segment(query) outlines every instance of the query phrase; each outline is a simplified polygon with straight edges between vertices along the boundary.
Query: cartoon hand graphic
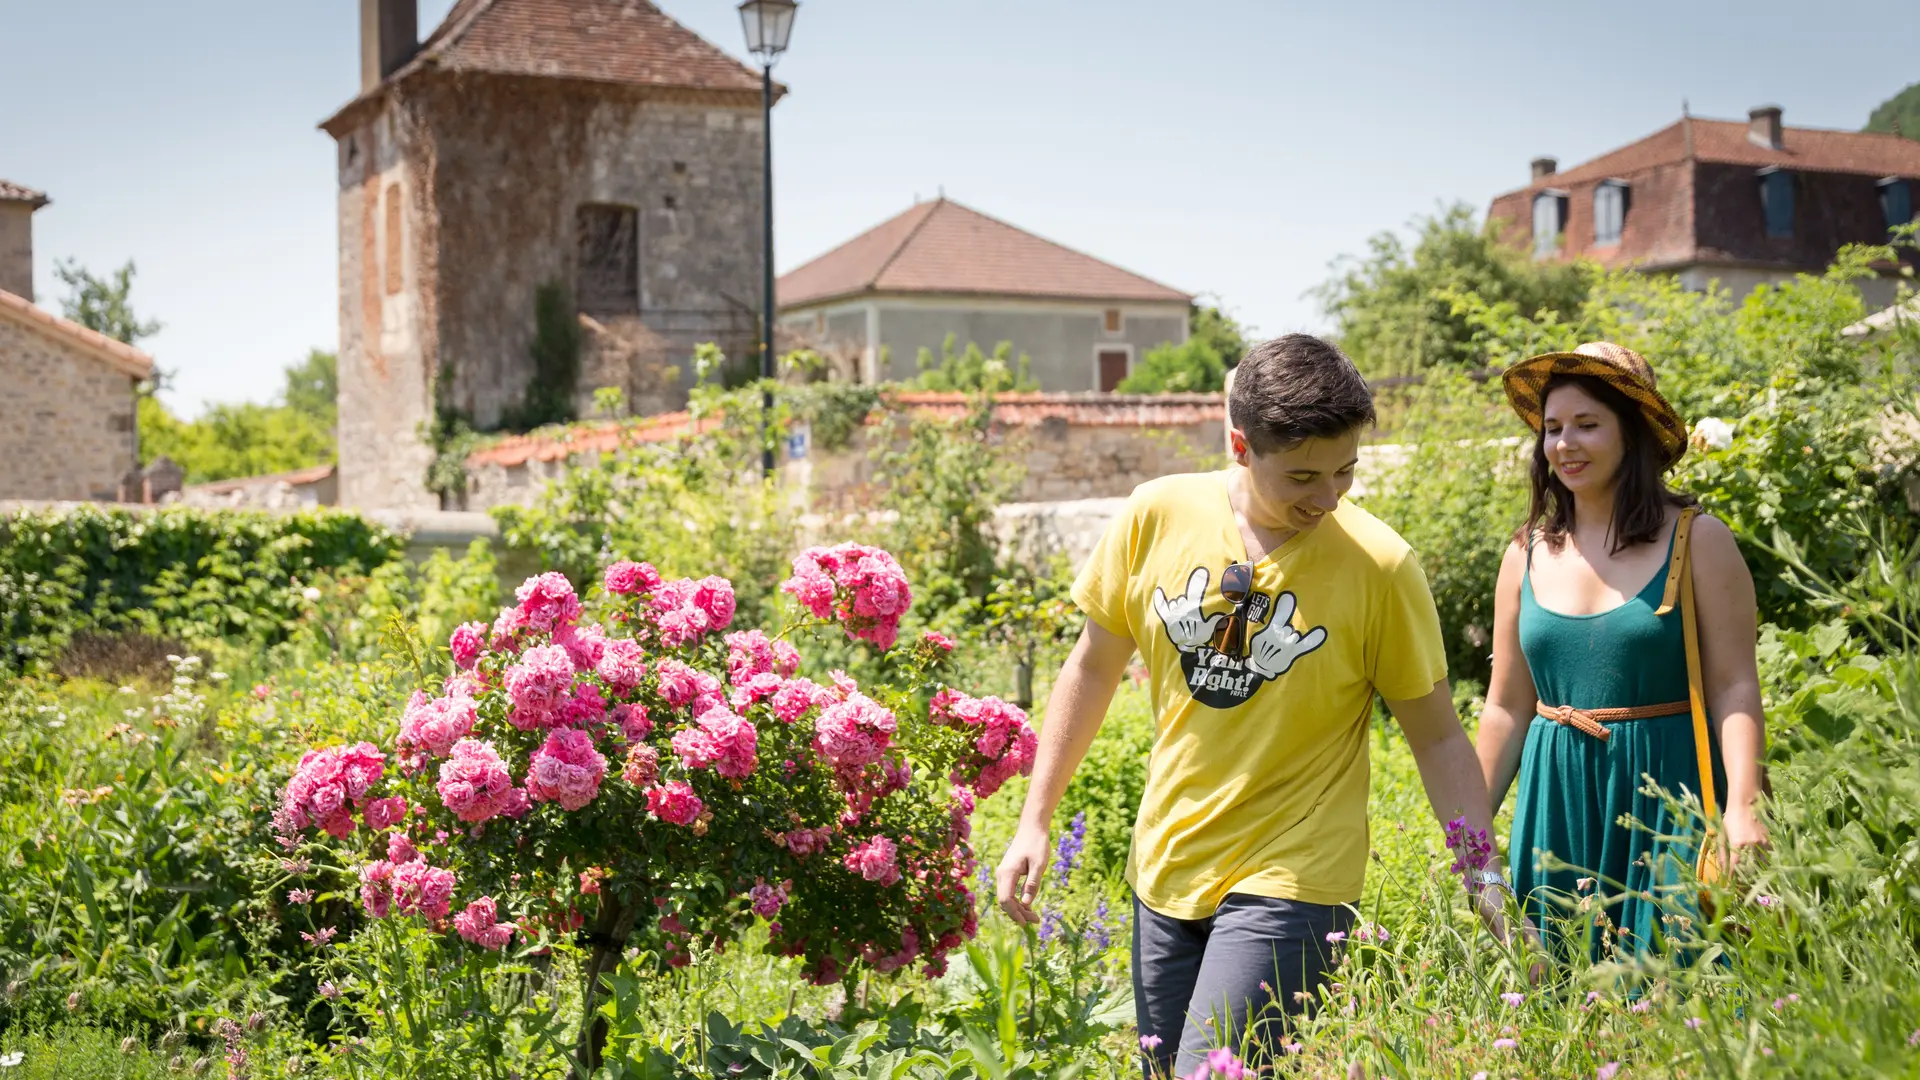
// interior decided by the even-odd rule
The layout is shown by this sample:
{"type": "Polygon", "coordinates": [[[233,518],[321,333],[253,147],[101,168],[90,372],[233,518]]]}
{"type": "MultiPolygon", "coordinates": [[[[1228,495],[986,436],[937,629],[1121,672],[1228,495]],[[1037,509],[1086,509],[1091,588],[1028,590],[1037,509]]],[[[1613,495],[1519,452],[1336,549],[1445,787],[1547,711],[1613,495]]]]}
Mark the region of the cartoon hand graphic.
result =
{"type": "Polygon", "coordinates": [[[1170,599],[1160,587],[1156,586],[1153,599],[1154,609],[1162,621],[1173,644],[1183,652],[1189,652],[1210,641],[1219,623],[1228,617],[1226,612],[1204,617],[1201,609],[1209,580],[1209,571],[1204,567],[1198,567],[1190,574],[1185,593],[1170,599]]]}
{"type": "Polygon", "coordinates": [[[1248,668],[1270,681],[1287,672],[1296,659],[1318,648],[1327,639],[1324,627],[1316,627],[1303,636],[1290,625],[1297,601],[1291,592],[1286,592],[1279,595],[1271,620],[1249,643],[1248,668]]]}

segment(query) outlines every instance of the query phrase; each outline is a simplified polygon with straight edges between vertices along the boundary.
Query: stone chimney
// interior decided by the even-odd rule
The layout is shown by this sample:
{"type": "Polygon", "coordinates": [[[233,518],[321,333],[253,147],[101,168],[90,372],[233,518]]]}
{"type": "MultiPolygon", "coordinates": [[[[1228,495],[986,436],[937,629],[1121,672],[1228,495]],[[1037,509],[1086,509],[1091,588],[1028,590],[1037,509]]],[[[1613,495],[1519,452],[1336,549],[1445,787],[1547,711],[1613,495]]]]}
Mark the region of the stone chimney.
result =
{"type": "Polygon", "coordinates": [[[1557,173],[1557,159],[1549,156],[1535,158],[1531,162],[1531,176],[1532,182],[1537,183],[1557,173]]]}
{"type": "Polygon", "coordinates": [[[0,289],[32,302],[34,298],[32,216],[35,211],[49,202],[46,195],[0,179],[0,289]]]}
{"type": "Polygon", "coordinates": [[[418,27],[417,0],[360,0],[362,92],[370,91],[414,56],[418,48],[418,27]]]}
{"type": "Polygon", "coordinates": [[[1750,109],[1748,138],[1751,143],[1767,149],[1780,150],[1783,146],[1782,108],[1778,106],[1763,106],[1750,109]]]}

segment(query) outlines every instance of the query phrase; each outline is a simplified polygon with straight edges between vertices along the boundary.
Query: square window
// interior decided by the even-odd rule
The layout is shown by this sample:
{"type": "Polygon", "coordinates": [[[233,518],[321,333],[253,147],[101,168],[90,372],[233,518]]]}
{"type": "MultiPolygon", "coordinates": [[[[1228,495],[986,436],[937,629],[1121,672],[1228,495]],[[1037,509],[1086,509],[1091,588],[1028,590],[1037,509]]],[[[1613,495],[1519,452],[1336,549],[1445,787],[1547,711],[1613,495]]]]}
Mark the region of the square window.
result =
{"type": "Polygon", "coordinates": [[[1766,233],[1769,238],[1789,238],[1794,235],[1795,195],[1792,173],[1775,167],[1761,170],[1759,177],[1759,190],[1765,222],[1766,233]]]}
{"type": "Polygon", "coordinates": [[[1555,190],[1548,190],[1536,195],[1533,205],[1533,227],[1534,253],[1536,258],[1550,258],[1558,248],[1566,220],[1567,193],[1555,190]]]}
{"type": "Polygon", "coordinates": [[[1624,182],[1608,180],[1595,187],[1593,207],[1594,211],[1595,245],[1602,247],[1618,245],[1621,241],[1628,204],[1628,187],[1624,182]]]}
{"type": "Polygon", "coordinates": [[[1116,334],[1122,332],[1123,322],[1122,312],[1118,309],[1106,309],[1104,313],[1104,332],[1116,334]]]}
{"type": "Polygon", "coordinates": [[[578,273],[578,302],[582,311],[610,314],[639,313],[638,216],[635,207],[589,204],[578,207],[576,222],[578,273]]]}
{"type": "Polygon", "coordinates": [[[1904,179],[1891,177],[1879,181],[1877,185],[1881,204],[1887,227],[1890,230],[1910,223],[1914,217],[1910,183],[1904,179]]]}

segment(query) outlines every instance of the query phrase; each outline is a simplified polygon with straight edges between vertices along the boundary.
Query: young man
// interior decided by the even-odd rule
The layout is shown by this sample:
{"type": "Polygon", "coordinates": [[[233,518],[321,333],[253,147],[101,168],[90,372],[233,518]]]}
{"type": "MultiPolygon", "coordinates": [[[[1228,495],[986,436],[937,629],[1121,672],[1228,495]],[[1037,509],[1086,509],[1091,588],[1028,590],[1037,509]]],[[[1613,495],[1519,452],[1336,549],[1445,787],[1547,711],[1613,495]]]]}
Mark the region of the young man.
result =
{"type": "MultiPolygon", "coordinates": [[[[1126,873],[1135,893],[1132,967],[1138,1023],[1150,1070],[1189,1072],[1212,1046],[1236,1046],[1250,1023],[1271,1054],[1285,1017],[1324,977],[1330,957],[1328,933],[1347,930],[1361,893],[1366,859],[1369,719],[1373,694],[1383,696],[1412,747],[1436,816],[1488,829],[1488,800],[1475,753],[1452,708],[1438,618],[1423,572],[1407,544],[1385,524],[1347,501],[1361,434],[1376,419],[1366,382],[1338,348],[1308,335],[1289,335],[1254,346],[1238,367],[1228,400],[1230,466],[1224,472],[1164,477],[1140,486],[1103,536],[1072,592],[1088,623],[1053,687],[1021,823],[996,875],[998,902],[1015,921],[1030,922],[1048,856],[1050,820],[1136,649],[1150,670],[1156,734],[1126,873]]],[[[1501,875],[1490,871],[1475,889],[1483,916],[1499,935],[1501,875]]]]}

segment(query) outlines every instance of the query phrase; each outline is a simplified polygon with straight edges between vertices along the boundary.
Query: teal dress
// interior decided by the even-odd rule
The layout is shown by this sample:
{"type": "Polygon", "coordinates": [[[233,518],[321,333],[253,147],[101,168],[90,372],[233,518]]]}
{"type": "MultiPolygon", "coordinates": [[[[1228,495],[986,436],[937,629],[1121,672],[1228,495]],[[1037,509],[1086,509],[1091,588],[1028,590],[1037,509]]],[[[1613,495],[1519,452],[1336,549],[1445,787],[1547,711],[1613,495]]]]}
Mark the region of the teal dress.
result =
{"type": "MultiPolygon", "coordinates": [[[[1681,611],[1657,615],[1666,586],[1666,565],[1637,595],[1607,612],[1573,617],[1542,608],[1531,589],[1531,550],[1521,592],[1518,637],[1541,704],[1590,710],[1678,704],[1671,715],[1606,723],[1608,740],[1537,715],[1528,728],[1518,773],[1509,855],[1516,896],[1537,925],[1566,945],[1554,923],[1571,918],[1568,932],[1585,934],[1591,955],[1600,960],[1611,945],[1640,955],[1657,947],[1669,928],[1662,917],[1692,909],[1688,871],[1696,852],[1694,819],[1670,811],[1659,796],[1643,793],[1648,780],[1677,795],[1699,791],[1681,611]]],[[[1709,724],[1717,792],[1726,791],[1717,738],[1709,724]]]]}

